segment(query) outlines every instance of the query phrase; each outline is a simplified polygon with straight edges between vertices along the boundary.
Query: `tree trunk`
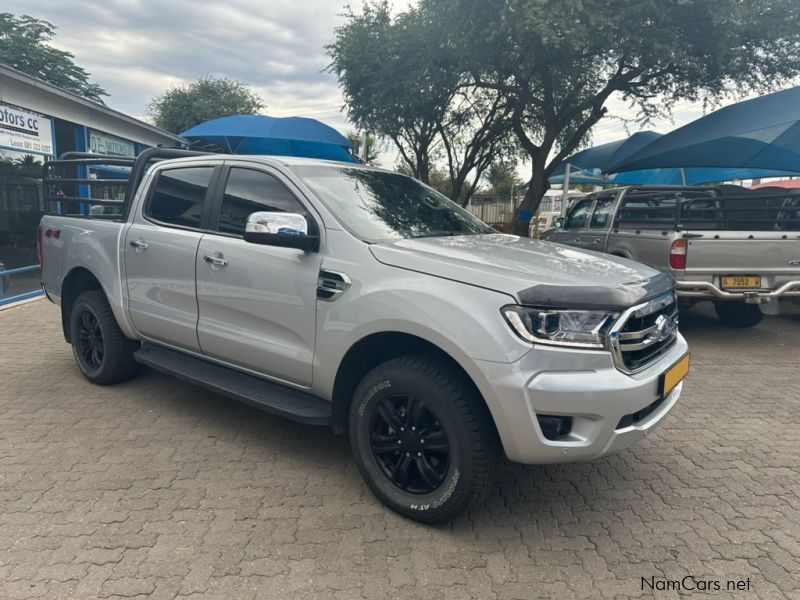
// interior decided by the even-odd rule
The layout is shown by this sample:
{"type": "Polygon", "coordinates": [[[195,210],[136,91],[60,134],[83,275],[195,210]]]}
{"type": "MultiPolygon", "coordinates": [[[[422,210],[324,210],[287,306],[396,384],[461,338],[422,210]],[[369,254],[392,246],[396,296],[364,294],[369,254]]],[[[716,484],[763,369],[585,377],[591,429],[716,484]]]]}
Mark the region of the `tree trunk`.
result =
{"type": "Polygon", "coordinates": [[[511,230],[513,234],[527,237],[529,233],[529,219],[524,221],[520,217],[525,213],[532,218],[538,208],[545,193],[551,186],[544,176],[545,166],[535,159],[532,164],[532,175],[522,202],[515,212],[511,230]]]}

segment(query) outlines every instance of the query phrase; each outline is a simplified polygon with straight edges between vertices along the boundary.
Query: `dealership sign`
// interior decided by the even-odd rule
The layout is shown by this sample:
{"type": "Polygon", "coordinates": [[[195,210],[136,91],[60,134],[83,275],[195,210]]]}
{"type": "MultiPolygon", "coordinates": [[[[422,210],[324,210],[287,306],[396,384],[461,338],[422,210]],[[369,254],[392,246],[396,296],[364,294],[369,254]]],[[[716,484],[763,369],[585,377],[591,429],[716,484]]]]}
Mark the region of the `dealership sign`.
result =
{"type": "Polygon", "coordinates": [[[25,153],[51,155],[53,151],[53,146],[51,120],[39,114],[11,105],[0,103],[0,146],[20,151],[25,153]]]}
{"type": "Polygon", "coordinates": [[[136,156],[135,147],[134,143],[124,139],[104,133],[89,129],[89,148],[92,153],[120,156],[136,156]]]}

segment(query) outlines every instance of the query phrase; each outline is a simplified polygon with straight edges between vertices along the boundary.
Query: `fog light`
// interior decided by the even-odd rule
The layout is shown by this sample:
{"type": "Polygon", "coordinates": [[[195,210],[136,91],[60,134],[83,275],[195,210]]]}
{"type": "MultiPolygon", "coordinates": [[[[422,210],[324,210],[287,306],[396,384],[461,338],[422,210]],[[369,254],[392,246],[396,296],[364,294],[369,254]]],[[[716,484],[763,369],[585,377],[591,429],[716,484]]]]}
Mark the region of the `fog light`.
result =
{"type": "Polygon", "coordinates": [[[537,415],[538,422],[545,438],[552,441],[563,439],[571,432],[573,419],[571,416],[563,416],[537,415]]]}

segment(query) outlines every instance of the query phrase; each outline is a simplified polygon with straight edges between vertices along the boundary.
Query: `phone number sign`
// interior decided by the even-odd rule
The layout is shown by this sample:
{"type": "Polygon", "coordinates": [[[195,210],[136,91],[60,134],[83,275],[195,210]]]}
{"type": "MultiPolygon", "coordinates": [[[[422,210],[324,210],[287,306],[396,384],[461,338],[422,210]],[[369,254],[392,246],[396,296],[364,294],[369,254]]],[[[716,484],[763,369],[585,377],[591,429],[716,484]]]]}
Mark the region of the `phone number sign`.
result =
{"type": "Polygon", "coordinates": [[[36,154],[53,155],[53,146],[51,120],[39,114],[31,112],[16,106],[0,103],[0,147],[5,147],[27,153],[36,154]]]}

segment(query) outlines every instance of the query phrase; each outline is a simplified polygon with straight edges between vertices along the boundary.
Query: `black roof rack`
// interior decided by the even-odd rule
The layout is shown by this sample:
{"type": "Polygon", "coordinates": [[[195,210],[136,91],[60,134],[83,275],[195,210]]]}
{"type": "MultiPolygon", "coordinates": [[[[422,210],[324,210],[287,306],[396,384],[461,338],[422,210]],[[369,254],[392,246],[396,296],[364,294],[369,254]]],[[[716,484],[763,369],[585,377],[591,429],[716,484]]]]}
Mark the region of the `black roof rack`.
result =
{"type": "Polygon", "coordinates": [[[172,148],[155,147],[146,149],[136,157],[132,157],[72,151],[61,154],[58,159],[46,161],[43,166],[44,199],[50,212],[56,212],[56,204],[60,205],[62,214],[72,214],[90,217],[89,208],[93,206],[107,206],[118,207],[112,212],[115,216],[127,218],[129,207],[139,185],[149,167],[156,162],[169,159],[208,155],[210,153],[172,148]],[[103,170],[120,175],[119,177],[90,177],[89,169],[103,170]]]}

